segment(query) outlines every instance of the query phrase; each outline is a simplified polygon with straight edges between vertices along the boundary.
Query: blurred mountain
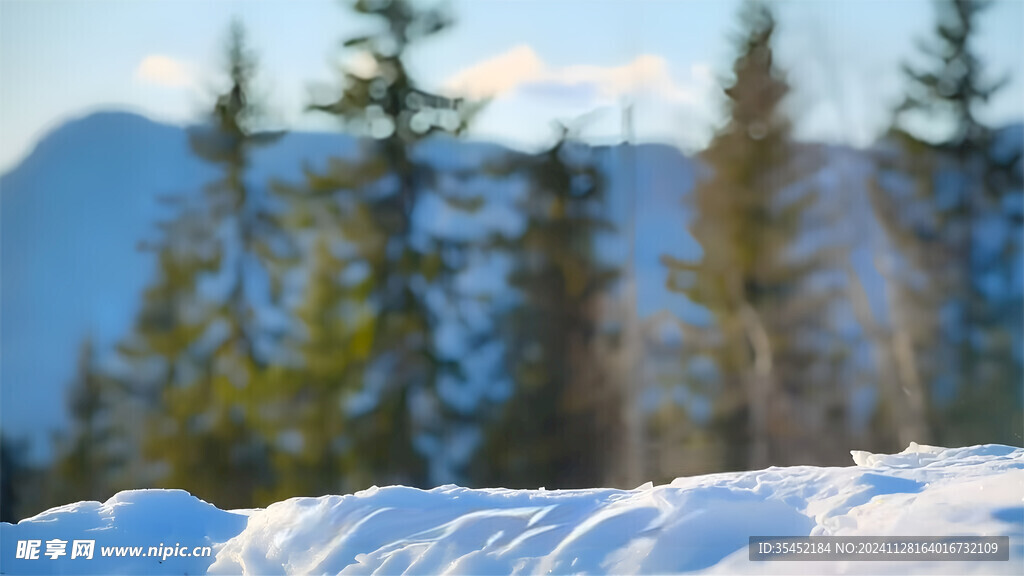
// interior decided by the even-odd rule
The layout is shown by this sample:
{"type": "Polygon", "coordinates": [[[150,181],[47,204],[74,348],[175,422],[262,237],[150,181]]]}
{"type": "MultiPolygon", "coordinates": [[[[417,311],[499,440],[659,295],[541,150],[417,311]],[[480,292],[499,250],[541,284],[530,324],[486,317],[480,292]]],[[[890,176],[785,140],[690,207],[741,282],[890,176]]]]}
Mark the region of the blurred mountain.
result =
{"type": "MultiPolygon", "coordinates": [[[[172,194],[195,195],[214,172],[192,155],[188,147],[188,128],[158,123],[130,112],[100,112],[66,122],[42,137],[32,152],[18,165],[0,177],[0,361],[0,400],[4,433],[32,437],[34,457],[47,455],[47,434],[65,423],[65,387],[72,376],[78,345],[83,337],[90,334],[100,349],[108,348],[127,332],[140,302],[140,295],[155,270],[152,255],[139,247],[143,241],[154,239],[155,223],[171,214],[161,199],[172,194]]],[[[635,185],[646,192],[636,213],[664,231],[664,235],[647,235],[652,241],[639,259],[645,278],[642,309],[654,310],[666,303],[658,259],[661,242],[686,242],[681,225],[680,185],[690,186],[688,163],[676,149],[667,146],[645,145],[636,148],[635,174],[613,178],[616,189],[635,185]]],[[[357,141],[344,135],[294,132],[255,153],[249,182],[261,188],[273,179],[299,183],[304,165],[321,166],[331,156],[348,156],[357,152],[357,141]]],[[[473,167],[509,151],[497,145],[438,138],[426,142],[418,154],[443,170],[473,167]]],[[[446,214],[437,206],[427,208],[416,218],[457,228],[459,215],[446,214]]],[[[478,182],[472,185],[480,191],[514,199],[516,183],[478,182]]],[[[611,171],[624,175],[624,158],[607,148],[597,152],[599,161],[611,171]]],[[[509,230],[508,202],[482,218],[509,230]]],[[[611,243],[606,248],[609,253],[625,253],[611,243]]],[[[623,193],[615,200],[625,207],[623,193]]]]}
{"type": "MultiPolygon", "coordinates": [[[[48,133],[19,165],[0,177],[0,418],[5,435],[31,437],[36,459],[48,453],[46,434],[65,423],[65,388],[72,376],[78,344],[88,334],[101,350],[115,343],[129,328],[154,265],[151,253],[140,250],[140,242],[154,238],[155,223],[170,214],[160,198],[173,194],[197,194],[213,171],[190,153],[187,128],[159,123],[128,112],[100,112],[69,121],[48,133]]],[[[588,152],[602,168],[610,188],[609,210],[622,236],[601,241],[602,255],[621,262],[630,256],[628,234],[633,231],[636,305],[639,318],[658,318],[663,309],[699,322],[701,311],[665,289],[661,255],[667,252],[681,258],[699,258],[701,249],[686,231],[688,215],[682,200],[697,176],[696,163],[669,145],[591,147],[588,152]]],[[[806,145],[808,153],[823,154],[825,161],[810,183],[822,191],[822,218],[838,218],[828,232],[832,238],[855,242],[854,266],[863,277],[873,304],[881,308],[881,282],[872,260],[877,236],[864,188],[872,168],[866,152],[845,147],[806,145]]],[[[328,157],[355,155],[357,140],[340,134],[294,132],[255,152],[249,179],[256,188],[264,189],[270,181],[301,182],[303,166],[322,166],[328,157]]],[[[519,194],[516,183],[479,177],[465,185],[497,201],[474,218],[446,210],[441,204],[424,206],[416,216],[422,224],[460,232],[481,226],[514,231],[517,215],[512,205],[519,194]]],[[[496,144],[437,138],[426,141],[416,153],[441,169],[470,169],[509,151],[496,144]]],[[[1019,124],[1001,132],[1000,146],[1019,149],[1024,131],[1019,124]]],[[[500,273],[477,274],[481,285],[500,288],[500,273]]]]}
{"type": "MultiPolygon", "coordinates": [[[[32,434],[37,456],[46,431],[64,423],[64,387],[72,375],[75,350],[83,337],[90,333],[101,347],[110,345],[128,329],[139,303],[141,291],[154,272],[151,254],[140,249],[140,242],[154,238],[154,223],[170,214],[159,199],[171,194],[195,194],[214,172],[190,154],[186,129],[162,124],[131,113],[101,112],[67,122],[43,137],[22,163],[0,177],[0,327],[0,400],[3,430],[14,435],[32,434]]],[[[280,139],[272,151],[260,151],[252,177],[256,182],[271,176],[296,176],[304,160],[355,150],[355,143],[349,139],[316,134],[295,134],[280,139]]]]}

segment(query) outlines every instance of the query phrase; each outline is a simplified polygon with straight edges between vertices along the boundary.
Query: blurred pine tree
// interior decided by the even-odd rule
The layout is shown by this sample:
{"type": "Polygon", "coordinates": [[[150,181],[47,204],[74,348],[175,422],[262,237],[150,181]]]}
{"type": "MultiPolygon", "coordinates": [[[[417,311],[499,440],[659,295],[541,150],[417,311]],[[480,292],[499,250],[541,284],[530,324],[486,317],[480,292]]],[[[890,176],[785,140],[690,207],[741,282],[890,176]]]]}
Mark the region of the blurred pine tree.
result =
{"type": "Polygon", "coordinates": [[[95,351],[91,338],[86,338],[81,345],[75,377],[69,389],[69,409],[72,425],[64,439],[56,443],[53,470],[47,491],[56,504],[83,500],[104,501],[120,489],[128,487],[129,479],[125,477],[125,467],[133,455],[130,444],[126,441],[132,433],[119,418],[118,403],[126,397],[119,381],[99,369],[95,351]]]}
{"type": "Polygon", "coordinates": [[[278,472],[275,492],[278,499],[300,495],[317,495],[349,492],[373,484],[372,470],[357,458],[358,454],[352,448],[355,430],[348,405],[362,389],[362,377],[371,349],[375,324],[366,299],[371,285],[367,277],[350,280],[354,262],[334,255],[338,236],[322,229],[315,236],[305,297],[294,313],[300,329],[288,344],[295,356],[293,364],[282,372],[277,389],[282,396],[276,404],[280,420],[276,428],[281,434],[290,435],[293,444],[275,453],[275,468],[278,472]]]}
{"type": "Polygon", "coordinates": [[[148,413],[140,443],[155,484],[184,489],[225,509],[267,505],[274,481],[271,463],[273,433],[266,410],[277,397],[274,374],[279,371],[268,360],[267,332],[258,325],[256,298],[250,290],[260,273],[275,288],[285,266],[294,259],[294,251],[263,194],[245,178],[253,148],[271,143],[279,134],[256,131],[260,111],[251,96],[256,64],[240,22],[231,25],[226,52],[228,87],[216,100],[208,122],[190,131],[190,148],[200,158],[219,170],[198,199],[171,198],[179,213],[161,226],[162,236],[154,247],[158,264],[158,279],[146,290],[141,311],[130,334],[119,348],[122,358],[131,365],[130,386],[137,397],[147,401],[148,413]]]}
{"type": "Polygon", "coordinates": [[[689,262],[666,256],[662,258],[669,271],[669,286],[712,313],[711,326],[687,325],[684,340],[689,358],[711,360],[714,371],[704,370],[694,383],[695,392],[712,397],[711,429],[720,442],[721,470],[740,470],[813,461],[828,449],[821,445],[843,433],[846,400],[840,384],[816,377],[815,368],[832,357],[821,319],[835,292],[811,288],[811,278],[829,268],[833,250],[823,246],[796,250],[806,218],[816,198],[815,191],[799,184],[819,165],[810,156],[799,154],[791,139],[791,125],[781,105],[790,88],[775,63],[772,41],[777,25],[766,2],[746,2],[741,15],[744,29],[730,84],[725,88],[727,121],[700,157],[708,172],[697,184],[690,198],[695,217],[689,231],[704,250],[700,262],[689,262]]]}
{"type": "Polygon", "coordinates": [[[996,442],[1019,443],[1024,425],[1022,397],[1024,336],[1022,332],[1022,295],[1020,291],[1022,206],[1021,151],[1000,143],[995,132],[978,119],[983,107],[1005,84],[1009,77],[990,81],[974,45],[979,29],[979,16],[991,3],[968,0],[948,0],[937,4],[938,15],[933,38],[921,43],[922,65],[904,65],[907,88],[906,100],[896,112],[885,149],[878,155],[879,171],[872,190],[873,204],[895,253],[888,273],[894,301],[892,323],[895,334],[902,337],[903,369],[890,396],[892,425],[900,431],[899,442],[935,440],[950,445],[996,442]],[[907,420],[918,425],[908,429],[907,420]]]}
{"type": "MultiPolygon", "coordinates": [[[[447,28],[452,23],[447,12],[404,0],[386,2],[360,0],[353,3],[354,12],[375,18],[381,25],[369,34],[348,39],[344,46],[365,58],[368,66],[344,72],[342,92],[310,107],[338,118],[347,129],[363,137],[361,154],[356,160],[332,159],[325,172],[307,171],[306,201],[322,200],[319,214],[332,216],[341,231],[346,261],[363,269],[362,287],[348,299],[368,308],[374,319],[372,328],[357,326],[363,319],[361,310],[346,320],[358,324],[348,328],[360,337],[346,345],[363,347],[369,337],[369,352],[360,371],[361,390],[373,404],[351,420],[347,458],[364,468],[358,474],[378,484],[428,485],[430,464],[421,444],[425,439],[442,436],[446,417],[457,416],[438,395],[438,384],[444,377],[461,378],[460,361],[443,353],[437,342],[440,309],[430,301],[446,301],[468,244],[422,230],[414,220],[414,213],[430,195],[460,210],[476,210],[481,203],[448,193],[436,167],[415,154],[416,144],[438,132],[457,134],[464,130],[476,107],[422,90],[408,72],[406,61],[410,48],[447,28]]],[[[341,386],[353,376],[340,369],[332,378],[341,386]]],[[[321,252],[321,264],[326,264],[326,253],[321,252]]]]}
{"type": "Polygon", "coordinates": [[[493,420],[485,424],[483,442],[471,474],[479,485],[518,488],[579,488],[606,485],[618,462],[616,448],[624,439],[620,391],[610,374],[611,337],[601,323],[601,298],[620,274],[618,269],[598,259],[596,247],[597,235],[614,230],[607,217],[605,183],[593,160],[587,158],[590,147],[570,139],[564,129],[555,146],[540,154],[527,156],[510,154],[502,165],[493,168],[503,177],[520,177],[527,183],[522,208],[526,223],[521,235],[498,243],[513,261],[508,283],[515,292],[517,303],[502,313],[498,325],[505,352],[504,368],[512,387],[511,397],[500,405],[493,420]]]}

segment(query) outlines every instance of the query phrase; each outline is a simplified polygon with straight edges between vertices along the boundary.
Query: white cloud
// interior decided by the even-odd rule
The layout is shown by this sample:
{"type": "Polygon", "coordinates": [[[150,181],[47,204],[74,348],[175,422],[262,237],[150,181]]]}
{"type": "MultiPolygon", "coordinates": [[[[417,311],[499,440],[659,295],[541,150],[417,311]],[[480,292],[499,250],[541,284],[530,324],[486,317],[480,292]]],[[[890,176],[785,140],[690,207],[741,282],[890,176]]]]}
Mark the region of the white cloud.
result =
{"type": "Polygon", "coordinates": [[[618,66],[575,65],[558,68],[550,66],[543,61],[529,45],[519,45],[501,54],[478,63],[455,74],[444,83],[448,91],[472,98],[500,97],[521,88],[539,87],[556,88],[580,88],[579,94],[592,93],[607,99],[615,99],[628,95],[652,94],[670,101],[693,104],[698,98],[697,91],[680,83],[673,78],[668,62],[661,56],[646,54],[639,55],[627,64],[618,66]]]}
{"type": "Polygon", "coordinates": [[[546,71],[546,66],[528,45],[519,45],[501,54],[474,65],[457,73],[445,82],[445,88],[474,99],[493,97],[513,91],[521,85],[542,80],[546,71]]]}
{"type": "Polygon", "coordinates": [[[145,57],[136,68],[135,77],[141,81],[167,87],[184,87],[192,84],[192,76],[189,67],[186,63],[164,55],[153,54],[145,57]]]}

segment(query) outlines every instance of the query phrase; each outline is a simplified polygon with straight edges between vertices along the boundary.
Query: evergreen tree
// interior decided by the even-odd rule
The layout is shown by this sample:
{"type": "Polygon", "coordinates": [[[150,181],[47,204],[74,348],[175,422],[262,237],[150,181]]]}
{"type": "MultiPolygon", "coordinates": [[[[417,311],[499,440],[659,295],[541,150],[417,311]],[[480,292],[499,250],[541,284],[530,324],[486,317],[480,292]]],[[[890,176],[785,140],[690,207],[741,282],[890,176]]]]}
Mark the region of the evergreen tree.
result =
{"type": "Polygon", "coordinates": [[[712,397],[711,428],[722,444],[722,468],[735,470],[804,462],[825,451],[817,447],[825,438],[823,409],[841,415],[842,395],[830,382],[812,382],[817,360],[830,354],[822,345],[820,318],[832,295],[810,290],[809,281],[827,266],[828,250],[794,250],[816,195],[796,184],[809,173],[790,138],[790,123],[780,106],[790,88],[775,65],[772,43],[776,21],[766,4],[748,1],[742,12],[744,31],[730,84],[725,90],[728,123],[718,131],[701,158],[709,173],[699,180],[690,199],[695,218],[689,230],[704,250],[700,262],[687,262],[665,255],[670,290],[680,292],[712,314],[712,326],[688,324],[684,340],[692,356],[712,360],[714,373],[701,376],[712,397]]]}
{"type": "Polygon", "coordinates": [[[63,502],[72,502],[84,500],[104,501],[124,486],[125,478],[119,476],[127,459],[125,438],[128,433],[117,420],[116,403],[124,397],[117,381],[97,368],[93,341],[88,338],[81,345],[75,379],[69,390],[71,429],[64,443],[58,443],[50,488],[52,497],[63,502]]]}
{"type": "Polygon", "coordinates": [[[584,157],[589,148],[563,135],[550,150],[533,156],[512,155],[497,171],[504,176],[524,177],[527,188],[522,208],[526,223],[521,235],[502,244],[514,263],[508,281],[517,298],[516,304],[502,314],[498,325],[505,350],[505,367],[512,384],[512,396],[502,404],[492,422],[485,424],[484,440],[473,470],[478,484],[523,488],[578,488],[605,484],[613,472],[615,448],[622,439],[619,391],[608,377],[609,337],[600,324],[600,298],[618,276],[618,270],[598,260],[595,243],[599,235],[613,230],[605,215],[604,186],[597,168],[584,157]]]}
{"type": "Polygon", "coordinates": [[[269,143],[278,135],[258,132],[259,111],[251,96],[255,64],[240,23],[230,28],[227,56],[229,86],[217,99],[207,123],[190,131],[190,147],[196,155],[219,171],[199,198],[176,198],[178,215],[161,226],[161,237],[155,248],[158,261],[158,279],[147,289],[133,335],[121,348],[124,357],[134,364],[134,390],[151,401],[152,418],[145,424],[142,450],[162,473],[159,484],[184,489],[227,509],[265,504],[272,488],[270,408],[277,398],[275,371],[268,364],[269,351],[258,316],[259,297],[250,290],[261,274],[274,289],[290,256],[290,245],[269,205],[269,198],[245,179],[253,148],[269,143]]]}
{"type": "Polygon", "coordinates": [[[10,523],[17,522],[18,518],[15,510],[16,496],[14,486],[19,466],[18,457],[6,437],[0,436],[0,522],[6,522],[10,523]]]}
{"type": "Polygon", "coordinates": [[[140,433],[139,448],[144,459],[157,465],[155,484],[182,489],[222,506],[250,506],[250,494],[243,494],[230,484],[231,478],[241,472],[232,453],[234,444],[242,432],[241,418],[226,413],[226,403],[215,395],[212,385],[212,367],[204,336],[212,330],[213,316],[198,291],[202,278],[217,269],[217,259],[204,210],[185,206],[175,218],[161,225],[162,237],[154,248],[157,260],[157,280],[146,289],[132,335],[119,348],[133,375],[129,381],[135,399],[143,406],[148,417],[138,424],[140,433]]]}
{"type": "Polygon", "coordinates": [[[16,523],[33,511],[35,502],[27,501],[25,492],[31,481],[32,467],[28,464],[26,455],[27,445],[24,441],[12,441],[10,437],[0,432],[0,522],[16,523]]]}
{"type": "Polygon", "coordinates": [[[459,268],[464,244],[419,230],[413,215],[431,193],[454,206],[472,210],[479,204],[447,193],[436,169],[413,153],[416,144],[435,132],[460,133],[468,119],[468,109],[460,101],[437,96],[420,89],[405,67],[409,48],[448,27],[451,21],[443,10],[421,7],[407,0],[380,1],[358,0],[352,5],[356,13],[374,17],[381,25],[374,33],[349,39],[344,45],[367,58],[369,69],[346,71],[341,96],[328,103],[315,104],[312,108],[337,117],[345,127],[364,137],[358,160],[333,159],[325,173],[309,172],[307,186],[310,198],[331,198],[323,207],[337,216],[349,253],[346,257],[366,271],[365,299],[375,318],[370,351],[363,374],[365,391],[375,403],[356,420],[350,456],[368,467],[377,483],[400,483],[423,487],[428,481],[428,460],[416,445],[429,435],[440,435],[446,409],[437,392],[437,384],[445,375],[459,377],[458,361],[441,353],[436,340],[438,310],[427,301],[447,293],[459,268]]]}
{"type": "MultiPolygon", "coordinates": [[[[916,379],[903,378],[893,398],[909,397],[924,440],[903,434],[899,441],[928,441],[930,427],[937,441],[956,445],[989,442],[1019,443],[1022,420],[1021,295],[1013,277],[1020,272],[1021,212],[1021,152],[998,145],[995,132],[980,121],[977,114],[1007,80],[989,81],[974,45],[980,15],[990,2],[951,0],[938,3],[938,19],[932,41],[922,43],[922,65],[904,65],[908,97],[897,111],[871,197],[895,253],[890,280],[898,314],[892,319],[897,333],[903,335],[904,372],[916,379]],[[922,126],[945,127],[945,134],[921,134],[922,126]]],[[[895,406],[893,418],[906,419],[908,410],[895,406]]]]}
{"type": "Polygon", "coordinates": [[[373,340],[374,321],[366,304],[366,293],[370,287],[366,277],[346,282],[351,262],[334,254],[333,235],[321,231],[315,239],[306,295],[295,314],[301,328],[300,333],[291,346],[296,355],[295,367],[285,371],[285,377],[280,384],[287,416],[279,428],[295,435],[296,446],[278,452],[276,469],[280,470],[276,492],[282,497],[344,493],[372,484],[371,471],[357,459],[353,449],[353,429],[347,406],[359,391],[362,374],[373,340]]]}
{"type": "Polygon", "coordinates": [[[258,305],[254,278],[262,274],[272,287],[271,296],[279,296],[282,273],[295,263],[294,250],[276,212],[271,209],[272,200],[262,188],[253,185],[246,177],[251,155],[256,148],[268,145],[280,137],[281,133],[257,131],[262,111],[253,96],[253,82],[256,72],[256,59],[249,46],[243,26],[237,20],[231,25],[227,52],[227,65],[230,88],[218,97],[207,124],[190,132],[190,143],[193,154],[219,169],[220,175],[203,189],[213,231],[217,236],[217,250],[221,259],[218,273],[228,286],[227,295],[219,299],[217,318],[227,326],[228,333],[221,343],[219,354],[235,358],[223,362],[235,365],[231,378],[236,386],[243,387],[267,355],[260,345],[261,329],[257,312],[258,305]]]}

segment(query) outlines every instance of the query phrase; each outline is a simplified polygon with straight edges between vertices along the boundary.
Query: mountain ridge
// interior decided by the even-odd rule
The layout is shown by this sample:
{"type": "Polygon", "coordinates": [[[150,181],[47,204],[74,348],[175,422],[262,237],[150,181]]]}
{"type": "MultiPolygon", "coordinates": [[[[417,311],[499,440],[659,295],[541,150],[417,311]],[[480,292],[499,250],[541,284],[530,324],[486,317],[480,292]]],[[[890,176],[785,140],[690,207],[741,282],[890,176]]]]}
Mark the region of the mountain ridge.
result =
{"type": "MultiPolygon", "coordinates": [[[[32,436],[36,458],[47,452],[46,432],[64,426],[65,389],[73,375],[77,347],[86,336],[93,337],[99,349],[106,349],[127,332],[154,267],[152,255],[138,250],[139,243],[152,238],[156,222],[169,215],[159,201],[161,195],[195,193],[217,172],[190,153],[187,132],[198,127],[166,124],[129,111],[100,110],[73,118],[49,130],[20,162],[0,177],[0,369],[0,402],[4,433],[32,436]],[[63,293],[74,288],[71,299],[63,293]]],[[[620,225],[620,233],[633,232],[636,243],[634,266],[639,317],[650,317],[665,309],[678,316],[693,317],[700,312],[683,298],[666,290],[660,256],[666,252],[681,258],[698,259],[702,251],[685,229],[690,217],[683,199],[697,179],[697,161],[669,144],[645,143],[634,146],[598,145],[590,148],[594,159],[609,177],[609,213],[620,225]],[[637,217],[634,228],[625,224],[632,213],[637,217]]],[[[321,169],[328,157],[356,155],[359,141],[352,136],[336,133],[294,131],[286,133],[272,145],[254,150],[249,180],[260,188],[273,181],[300,182],[303,168],[321,169]]],[[[872,168],[869,150],[834,144],[801,143],[801,150],[823,150],[828,162],[814,177],[837,205],[853,203],[835,232],[862,241],[863,230],[874,226],[866,198],[867,176],[872,168]]],[[[478,166],[491,157],[515,151],[495,143],[446,137],[430,139],[416,152],[440,169],[478,166]]],[[[871,249],[865,241],[852,252],[853,265],[865,282],[874,305],[882,307],[881,280],[873,266],[871,249]]],[[[999,145],[1020,150],[1024,139],[1024,123],[1018,122],[998,130],[999,145]]],[[[599,244],[601,252],[624,261],[628,253],[628,238],[620,237],[599,244]]],[[[490,184],[496,195],[505,194],[506,182],[490,184]]],[[[493,219],[514,218],[507,210],[488,216],[493,219]]]]}
{"type": "MultiPolygon", "coordinates": [[[[46,132],[23,159],[0,177],[0,333],[7,337],[0,339],[0,395],[4,433],[32,436],[35,457],[46,456],[46,433],[65,424],[65,390],[73,375],[77,348],[85,337],[91,337],[99,350],[107,349],[127,332],[154,268],[153,255],[139,250],[140,243],[153,239],[156,222],[170,215],[159,199],[170,194],[195,194],[216,172],[189,152],[188,133],[199,125],[179,126],[160,122],[126,110],[99,110],[70,119],[46,132]]],[[[328,157],[356,155],[359,141],[345,133],[287,132],[272,145],[254,150],[249,180],[259,188],[273,181],[300,182],[304,166],[320,170],[328,157]]],[[[494,143],[443,137],[428,139],[416,153],[440,169],[473,166],[505,152],[522,153],[494,143]]],[[[684,165],[687,159],[677,150],[661,143],[636,146],[637,157],[654,158],[654,164],[684,165]]],[[[683,207],[664,192],[676,185],[671,177],[655,192],[661,208],[655,212],[661,217],[683,207]]],[[[595,147],[597,161],[616,171],[615,146],[595,147]]],[[[641,178],[654,178],[667,171],[642,160],[641,178]]]]}

